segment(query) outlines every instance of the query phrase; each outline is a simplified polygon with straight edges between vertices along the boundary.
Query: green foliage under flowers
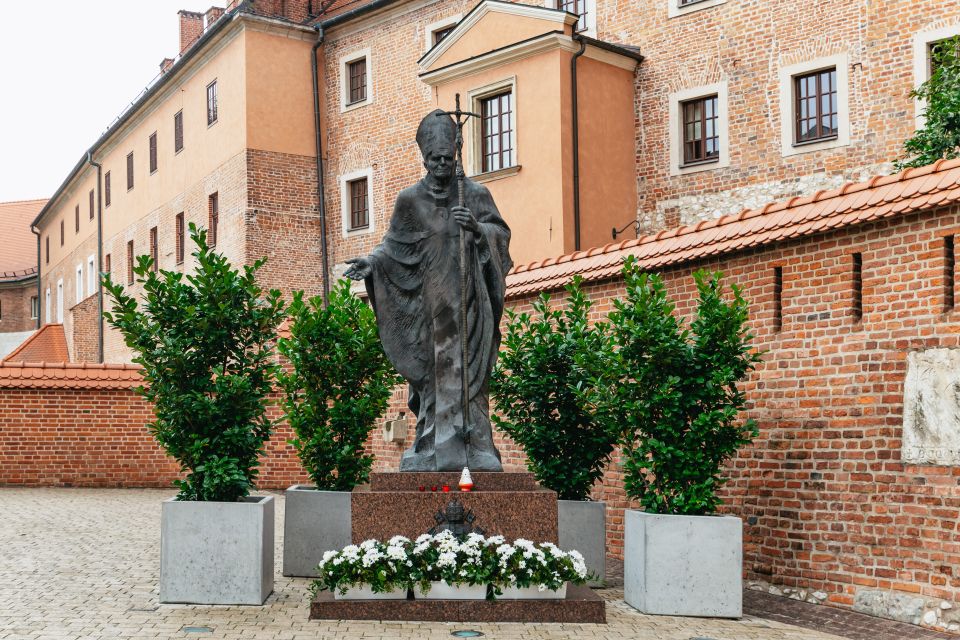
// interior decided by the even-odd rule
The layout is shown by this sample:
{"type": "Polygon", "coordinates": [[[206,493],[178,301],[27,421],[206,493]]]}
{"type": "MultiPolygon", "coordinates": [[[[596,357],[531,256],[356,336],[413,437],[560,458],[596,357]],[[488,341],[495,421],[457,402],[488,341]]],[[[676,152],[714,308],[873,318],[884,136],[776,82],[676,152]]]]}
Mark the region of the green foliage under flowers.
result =
{"type": "Polygon", "coordinates": [[[318,567],[319,578],[312,583],[311,589],[346,592],[348,588],[368,584],[375,593],[404,590],[417,586],[424,592],[429,591],[432,582],[444,581],[452,585],[489,585],[493,587],[489,597],[501,594],[503,588],[537,586],[542,590],[557,590],[567,582],[583,584],[589,576],[582,556],[576,551],[564,552],[551,543],[536,544],[519,538],[510,545],[502,536],[485,537],[475,533],[459,538],[447,531],[435,535],[423,534],[413,542],[402,536],[395,536],[386,543],[375,540],[368,540],[359,545],[349,545],[338,551],[326,551],[318,567]]]}
{"type": "Polygon", "coordinates": [[[292,371],[279,373],[280,386],[284,390],[283,407],[295,436],[291,441],[312,481],[319,489],[348,491],[367,480],[374,458],[364,453],[364,445],[377,420],[386,411],[393,386],[400,380],[383,352],[373,310],[351,293],[349,281],[343,279],[331,292],[329,303],[325,308],[319,296],[304,302],[302,292],[295,292],[290,308],[290,337],[279,339],[278,350],[291,363],[292,371]]]}
{"type": "Polygon", "coordinates": [[[915,132],[913,136],[904,142],[904,157],[895,163],[896,170],[929,165],[940,159],[950,159],[960,157],[960,35],[935,44],[931,54],[931,65],[933,72],[928,80],[910,93],[911,97],[924,101],[924,126],[915,132]]]}
{"type": "Polygon", "coordinates": [[[276,366],[271,344],[285,312],[279,291],[272,290],[264,296],[255,276],[265,260],[236,271],[225,257],[212,251],[206,243],[206,232],[190,224],[190,236],[195,244],[196,272],[187,276],[177,271],[154,271],[152,258],[139,255],[134,273],[143,290],[143,307],[107,274],[102,282],[114,306],[103,317],[124,336],[126,344],[136,352],[133,362],[142,365],[145,384],[137,390],[154,406],[155,420],[147,425],[161,446],[178,461],[186,479],[176,481],[180,500],[239,501],[248,495],[256,480],[260,455],[273,427],[266,414],[266,400],[275,379],[276,366]]]}
{"type": "Polygon", "coordinates": [[[567,287],[568,298],[565,309],[551,309],[549,296],[543,293],[533,304],[534,315],[507,310],[508,321],[497,366],[490,382],[499,415],[492,416],[494,423],[524,449],[529,469],[541,484],[557,492],[560,499],[585,501],[596,481],[601,477],[618,439],[618,426],[606,404],[596,402],[597,389],[609,386],[612,372],[609,367],[611,346],[610,336],[605,323],[591,324],[588,320],[591,304],[581,289],[581,279],[578,275],[567,287]]]}
{"type": "Polygon", "coordinates": [[[660,277],[642,272],[632,257],[626,260],[623,271],[626,288],[626,300],[617,300],[609,321],[618,348],[612,365],[622,376],[607,399],[619,411],[624,425],[623,450],[626,493],[651,513],[696,515],[713,513],[721,503],[716,493],[722,483],[721,466],[758,434],[753,420],[740,422],[738,414],[746,407],[745,395],[737,386],[762,358],[751,347],[752,336],[747,328],[748,308],[739,288],[731,285],[732,299],[726,302],[720,274],[700,271],[694,274],[699,299],[696,316],[688,329],[677,316],[660,277]]]}

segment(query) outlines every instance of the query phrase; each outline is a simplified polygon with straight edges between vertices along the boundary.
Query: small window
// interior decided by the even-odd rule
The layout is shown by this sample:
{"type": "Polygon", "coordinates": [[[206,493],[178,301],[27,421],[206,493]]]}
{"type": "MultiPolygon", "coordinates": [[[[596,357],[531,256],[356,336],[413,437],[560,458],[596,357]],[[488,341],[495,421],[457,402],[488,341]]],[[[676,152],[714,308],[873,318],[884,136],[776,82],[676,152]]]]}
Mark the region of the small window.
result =
{"type": "Polygon", "coordinates": [[[354,180],[348,182],[350,199],[350,230],[362,229],[369,227],[368,181],[366,177],[354,180]]]}
{"type": "Polygon", "coordinates": [[[855,323],[861,322],[863,317],[863,282],[862,278],[863,266],[862,253],[854,253],[852,257],[853,258],[852,289],[852,315],[855,323]]]}
{"type": "Polygon", "coordinates": [[[95,256],[92,255],[88,257],[87,264],[87,281],[88,295],[92,294],[97,288],[97,273],[95,263],[95,256]]]}
{"type": "Polygon", "coordinates": [[[157,154],[157,135],[155,131],[149,137],[149,169],[151,174],[155,173],[158,167],[157,154]]]}
{"type": "Polygon", "coordinates": [[[175,256],[176,264],[182,264],[184,260],[184,211],[176,215],[175,238],[175,256]]]}
{"type": "Polygon", "coordinates": [[[94,191],[95,190],[91,189],[88,194],[89,206],[89,219],[92,220],[94,219],[94,191]]]}
{"type": "Polygon", "coordinates": [[[481,99],[481,136],[482,172],[496,171],[514,165],[513,141],[512,93],[510,91],[481,99]]]}
{"type": "Polygon", "coordinates": [[[110,171],[107,171],[104,176],[104,202],[106,207],[109,207],[111,203],[111,175],[110,171]]]}
{"type": "Polygon", "coordinates": [[[456,25],[452,25],[435,30],[432,33],[432,45],[434,46],[446,37],[449,33],[453,31],[456,25]]]}
{"type": "Polygon", "coordinates": [[[158,269],[158,263],[159,259],[158,252],[158,238],[157,227],[151,228],[149,233],[150,249],[150,256],[152,260],[152,271],[156,272],[158,269]]]}
{"type": "Polygon", "coordinates": [[[79,234],[80,224],[80,207],[78,203],[75,208],[75,232],[79,234]]]}
{"type": "Polygon", "coordinates": [[[955,305],[955,260],[954,239],[953,235],[944,236],[944,288],[943,292],[944,296],[944,313],[949,312],[953,310],[955,305]]]}
{"type": "Polygon", "coordinates": [[[111,254],[107,253],[104,258],[104,272],[108,274],[111,273],[111,254]]]}
{"type": "Polygon", "coordinates": [[[127,284],[131,286],[134,282],[134,243],[131,239],[127,244],[127,284]]]}
{"type": "Polygon", "coordinates": [[[206,87],[207,101],[207,120],[208,126],[213,124],[217,121],[218,117],[217,92],[217,82],[213,81],[206,87]]]}
{"type": "Polygon", "coordinates": [[[367,97],[367,78],[366,57],[347,64],[349,83],[349,98],[346,104],[350,105],[365,101],[367,97]]]}
{"type": "Polygon", "coordinates": [[[215,247],[217,243],[218,237],[219,207],[218,196],[218,192],[210,194],[208,201],[208,246],[215,247]]]}
{"type": "Polygon", "coordinates": [[[838,135],[837,76],[836,67],[794,77],[795,105],[795,143],[800,144],[813,141],[835,139],[838,135]]]}
{"type": "MultiPolygon", "coordinates": [[[[558,0],[557,8],[579,16],[575,29],[578,33],[588,30],[588,13],[587,0],[558,0]]],[[[683,0],[681,0],[681,6],[683,6],[683,0]]]]}
{"type": "Polygon", "coordinates": [[[50,253],[50,242],[49,235],[48,235],[45,240],[45,263],[49,265],[50,253]]]}
{"type": "Polygon", "coordinates": [[[134,186],[134,155],[131,151],[127,156],[126,160],[127,174],[127,188],[129,192],[134,186]]]}
{"type": "Polygon", "coordinates": [[[83,292],[84,288],[83,273],[83,268],[82,264],[76,266],[76,279],[75,283],[76,293],[76,303],[83,301],[84,297],[83,292]]]}
{"type": "Polygon", "coordinates": [[[175,153],[179,153],[183,148],[184,144],[183,137],[183,115],[181,110],[176,113],[174,117],[174,147],[175,153]]]}
{"type": "Polygon", "coordinates": [[[782,329],[783,323],[783,301],[782,297],[783,289],[783,266],[775,266],[774,271],[774,331],[779,333],[782,329]]]}
{"type": "Polygon", "coordinates": [[[37,296],[31,296],[30,301],[31,319],[37,319],[39,316],[39,300],[37,296]]]}
{"type": "Polygon", "coordinates": [[[714,95],[681,103],[683,130],[683,159],[684,165],[717,161],[719,157],[718,106],[718,96],[714,95]]]}
{"type": "Polygon", "coordinates": [[[60,246],[64,246],[65,237],[64,228],[64,222],[62,219],[60,222],[60,246]]]}

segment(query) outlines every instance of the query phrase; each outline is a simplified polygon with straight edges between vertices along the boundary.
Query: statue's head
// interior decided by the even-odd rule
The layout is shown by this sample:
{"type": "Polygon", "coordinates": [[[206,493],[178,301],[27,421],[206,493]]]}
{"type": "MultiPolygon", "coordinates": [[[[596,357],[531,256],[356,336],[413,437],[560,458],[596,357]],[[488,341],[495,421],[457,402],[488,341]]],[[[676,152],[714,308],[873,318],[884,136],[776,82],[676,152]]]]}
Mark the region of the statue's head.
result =
{"type": "Polygon", "coordinates": [[[446,182],[453,176],[456,141],[456,124],[451,116],[438,109],[430,113],[421,122],[416,133],[416,140],[422,154],[424,166],[431,175],[440,182],[446,182]]]}

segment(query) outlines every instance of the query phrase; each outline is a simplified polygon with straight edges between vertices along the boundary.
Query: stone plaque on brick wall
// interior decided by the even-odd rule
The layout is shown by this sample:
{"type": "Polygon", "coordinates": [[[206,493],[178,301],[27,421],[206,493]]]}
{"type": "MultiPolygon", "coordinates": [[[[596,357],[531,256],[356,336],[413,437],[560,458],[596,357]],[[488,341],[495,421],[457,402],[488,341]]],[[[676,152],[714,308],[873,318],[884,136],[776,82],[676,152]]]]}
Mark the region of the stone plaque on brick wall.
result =
{"type": "Polygon", "coordinates": [[[908,353],[904,395],[902,458],[904,462],[925,464],[960,465],[960,349],[930,349],[908,353]]]}

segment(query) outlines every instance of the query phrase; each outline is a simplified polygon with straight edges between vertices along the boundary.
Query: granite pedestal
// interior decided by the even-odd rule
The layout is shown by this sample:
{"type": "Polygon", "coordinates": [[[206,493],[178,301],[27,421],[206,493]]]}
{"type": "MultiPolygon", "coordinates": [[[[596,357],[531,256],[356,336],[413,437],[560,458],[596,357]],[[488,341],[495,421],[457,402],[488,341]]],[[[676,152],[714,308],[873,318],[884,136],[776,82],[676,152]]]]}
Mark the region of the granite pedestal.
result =
{"type": "Polygon", "coordinates": [[[475,472],[471,474],[475,485],[471,492],[461,492],[458,488],[460,472],[400,472],[394,473],[371,473],[369,484],[353,490],[351,505],[352,541],[358,543],[371,538],[385,540],[395,535],[402,535],[414,539],[436,525],[435,514],[443,510],[455,498],[475,516],[474,526],[483,529],[486,535],[502,535],[509,540],[523,538],[536,542],[558,542],[558,509],[556,492],[541,488],[530,473],[475,472]],[[450,488],[449,492],[441,491],[444,484],[450,488]]]}

